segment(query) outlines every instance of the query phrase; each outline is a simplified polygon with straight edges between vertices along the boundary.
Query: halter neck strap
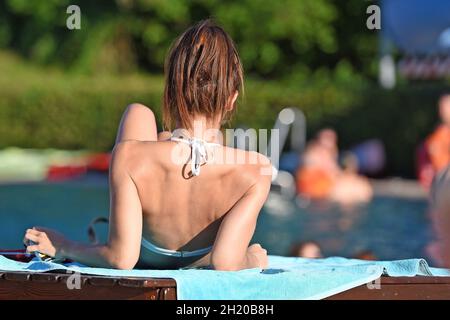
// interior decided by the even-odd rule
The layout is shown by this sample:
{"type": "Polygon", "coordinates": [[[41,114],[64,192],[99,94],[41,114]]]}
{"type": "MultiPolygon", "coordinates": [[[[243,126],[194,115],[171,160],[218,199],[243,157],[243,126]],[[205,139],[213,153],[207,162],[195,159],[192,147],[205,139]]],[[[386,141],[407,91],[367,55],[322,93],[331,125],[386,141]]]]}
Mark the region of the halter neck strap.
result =
{"type": "Polygon", "coordinates": [[[201,139],[197,138],[192,138],[176,137],[172,136],[169,140],[184,143],[190,146],[191,150],[191,171],[194,176],[198,176],[200,173],[200,167],[202,163],[207,163],[208,159],[208,155],[206,149],[207,146],[221,146],[220,144],[216,143],[207,142],[201,139]]]}

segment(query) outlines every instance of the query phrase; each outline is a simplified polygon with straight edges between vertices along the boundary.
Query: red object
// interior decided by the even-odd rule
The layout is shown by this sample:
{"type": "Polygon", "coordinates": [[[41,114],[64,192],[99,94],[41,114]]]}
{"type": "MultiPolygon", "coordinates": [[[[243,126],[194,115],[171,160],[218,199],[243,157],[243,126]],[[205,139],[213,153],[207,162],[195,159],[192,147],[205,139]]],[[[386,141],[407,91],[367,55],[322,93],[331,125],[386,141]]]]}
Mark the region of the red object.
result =
{"type": "Polygon", "coordinates": [[[104,171],[108,171],[109,169],[110,162],[111,158],[111,154],[109,153],[99,153],[91,156],[88,162],[87,166],[89,170],[104,171]]]}
{"type": "Polygon", "coordinates": [[[32,260],[34,256],[35,255],[29,254],[27,254],[25,249],[8,250],[4,250],[0,249],[1,254],[6,257],[13,260],[23,262],[28,262],[32,260]]]}
{"type": "Polygon", "coordinates": [[[428,191],[431,186],[432,181],[435,174],[435,171],[432,164],[424,143],[421,143],[418,147],[416,151],[416,174],[419,181],[422,186],[428,191]]]}
{"type": "MultiPolygon", "coordinates": [[[[2,255],[9,259],[21,262],[26,262],[24,263],[31,261],[35,256],[34,254],[30,254],[26,252],[26,249],[0,249],[0,255],[2,255]]],[[[61,262],[63,263],[70,263],[74,261],[67,259],[66,259],[61,262]]]]}
{"type": "Polygon", "coordinates": [[[60,181],[69,179],[77,177],[82,175],[86,173],[87,171],[87,167],[83,165],[84,166],[80,166],[68,165],[66,166],[50,166],[47,172],[47,180],[50,181],[60,181]]]}
{"type": "Polygon", "coordinates": [[[316,199],[323,199],[328,197],[334,185],[334,181],[330,173],[325,170],[321,168],[309,167],[303,167],[298,170],[296,175],[297,179],[297,190],[299,194],[305,195],[311,198],[316,199]]]}
{"type": "Polygon", "coordinates": [[[432,165],[435,171],[438,172],[446,168],[450,163],[450,128],[446,125],[441,124],[437,128],[433,133],[428,136],[424,144],[427,154],[432,165]]]}

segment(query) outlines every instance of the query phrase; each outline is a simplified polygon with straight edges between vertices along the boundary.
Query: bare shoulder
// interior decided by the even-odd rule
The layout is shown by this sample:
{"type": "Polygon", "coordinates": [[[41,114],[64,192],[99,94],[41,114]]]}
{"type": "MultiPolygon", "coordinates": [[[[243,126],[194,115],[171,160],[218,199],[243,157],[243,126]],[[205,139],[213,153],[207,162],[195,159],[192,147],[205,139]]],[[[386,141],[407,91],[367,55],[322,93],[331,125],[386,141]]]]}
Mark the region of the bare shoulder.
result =
{"type": "Polygon", "coordinates": [[[147,166],[151,165],[152,161],[155,157],[151,157],[148,155],[157,154],[159,153],[155,152],[150,152],[160,147],[158,143],[152,142],[148,142],[132,140],[127,140],[116,144],[112,152],[111,169],[113,171],[119,170],[120,171],[127,170],[128,172],[135,171],[145,163],[147,166]]]}
{"type": "Polygon", "coordinates": [[[141,142],[140,141],[132,140],[128,140],[117,143],[112,151],[112,162],[113,164],[119,162],[122,164],[128,160],[136,153],[139,148],[141,144],[141,142]]]}
{"type": "Polygon", "coordinates": [[[130,141],[125,141],[117,143],[114,147],[112,151],[112,156],[110,164],[110,176],[113,178],[125,174],[129,172],[130,159],[135,151],[135,147],[136,141],[128,140],[130,141]]]}
{"type": "Polygon", "coordinates": [[[249,186],[253,186],[265,189],[269,188],[272,180],[272,165],[270,159],[266,156],[255,151],[249,151],[231,148],[226,147],[226,152],[231,154],[235,157],[231,158],[229,155],[228,159],[232,159],[235,165],[233,166],[236,175],[247,182],[249,186]]]}
{"type": "Polygon", "coordinates": [[[252,168],[251,172],[252,172],[254,182],[253,187],[261,190],[265,192],[269,191],[272,180],[272,176],[273,170],[272,163],[268,157],[260,153],[254,151],[250,151],[250,158],[254,157],[256,159],[256,163],[254,164],[251,163],[247,165],[252,168]]]}
{"type": "Polygon", "coordinates": [[[169,131],[163,131],[158,133],[158,141],[164,141],[168,140],[172,137],[172,133],[169,131]]]}

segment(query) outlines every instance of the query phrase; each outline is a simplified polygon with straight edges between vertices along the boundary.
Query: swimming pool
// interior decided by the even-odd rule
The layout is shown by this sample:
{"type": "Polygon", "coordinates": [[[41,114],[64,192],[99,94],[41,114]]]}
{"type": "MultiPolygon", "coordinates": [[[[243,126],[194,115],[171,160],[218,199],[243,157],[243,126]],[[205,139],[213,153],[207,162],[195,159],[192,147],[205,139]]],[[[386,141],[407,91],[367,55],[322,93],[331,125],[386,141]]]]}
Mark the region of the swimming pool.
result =
{"type": "MultiPolygon", "coordinates": [[[[361,251],[371,250],[379,260],[401,259],[417,257],[424,257],[432,263],[431,259],[425,254],[425,246],[432,240],[433,234],[427,214],[427,202],[422,199],[414,200],[389,197],[377,197],[368,205],[350,210],[342,210],[327,204],[310,205],[305,208],[294,201],[284,198],[272,192],[259,218],[256,232],[253,240],[260,243],[267,248],[270,254],[287,255],[293,242],[313,240],[319,243],[325,256],[336,255],[350,257],[361,251]]],[[[0,185],[0,248],[20,248],[24,230],[30,226],[37,225],[58,229],[74,240],[87,241],[87,226],[94,217],[108,215],[109,200],[108,187],[104,177],[91,177],[90,179],[65,183],[37,183],[0,185]]],[[[103,225],[98,228],[101,240],[106,238],[107,226],[103,225]]]]}

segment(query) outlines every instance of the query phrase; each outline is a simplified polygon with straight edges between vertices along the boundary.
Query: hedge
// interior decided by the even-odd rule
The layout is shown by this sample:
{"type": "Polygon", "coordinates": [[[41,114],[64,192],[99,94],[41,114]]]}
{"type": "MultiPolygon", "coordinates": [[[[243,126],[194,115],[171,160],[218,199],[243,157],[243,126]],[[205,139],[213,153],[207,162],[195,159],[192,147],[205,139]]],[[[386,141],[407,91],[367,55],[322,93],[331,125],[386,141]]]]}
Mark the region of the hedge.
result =
{"type": "MultiPolygon", "coordinates": [[[[22,64],[12,56],[0,53],[0,73],[9,77],[0,76],[0,148],[11,146],[30,148],[86,149],[104,151],[112,147],[117,127],[124,108],[131,102],[140,102],[152,107],[159,121],[161,117],[161,100],[163,88],[163,75],[136,74],[117,77],[109,75],[87,76],[64,73],[57,70],[45,69],[22,64]]],[[[431,131],[436,123],[436,100],[445,85],[419,84],[399,87],[391,91],[387,91],[361,81],[343,81],[325,76],[307,82],[285,81],[280,82],[247,79],[245,96],[240,100],[237,114],[232,124],[256,128],[271,128],[278,111],[287,106],[296,106],[303,110],[307,116],[309,137],[322,126],[331,126],[337,129],[341,147],[346,148],[366,138],[380,138],[385,144],[388,156],[387,174],[412,176],[414,172],[414,151],[417,143],[431,131]]]]}

